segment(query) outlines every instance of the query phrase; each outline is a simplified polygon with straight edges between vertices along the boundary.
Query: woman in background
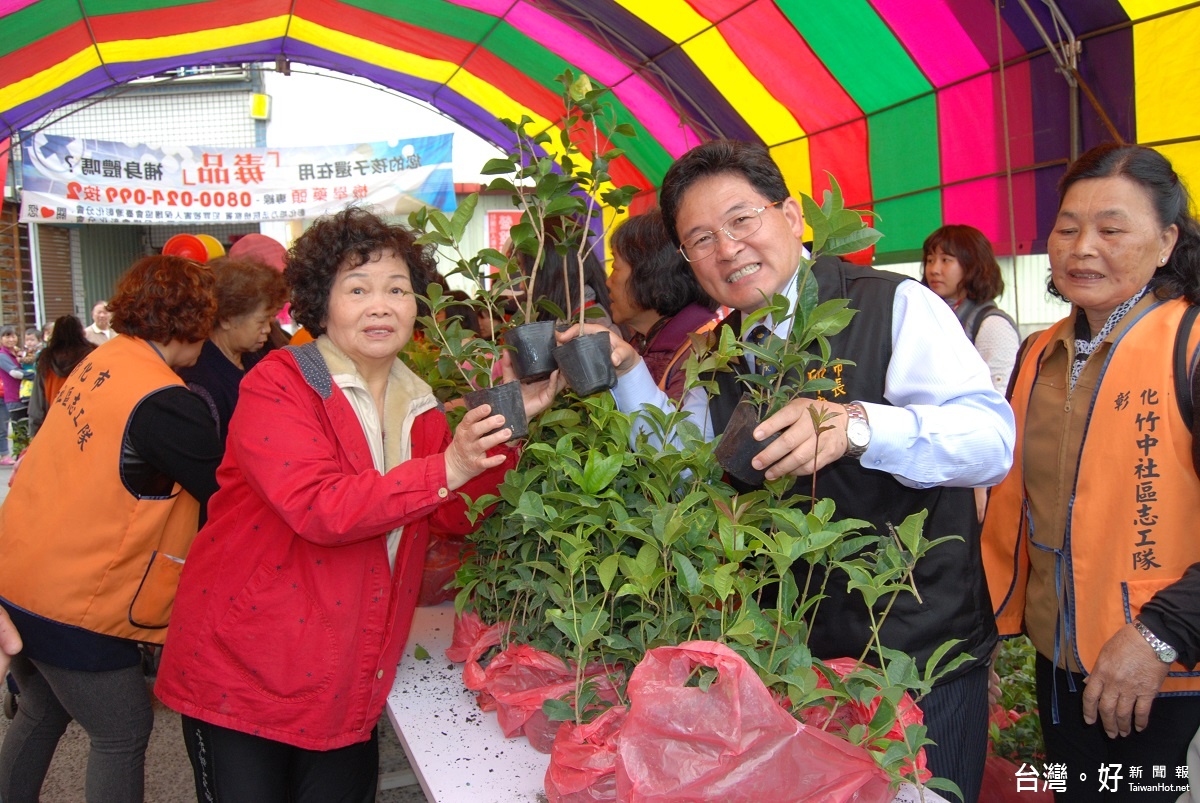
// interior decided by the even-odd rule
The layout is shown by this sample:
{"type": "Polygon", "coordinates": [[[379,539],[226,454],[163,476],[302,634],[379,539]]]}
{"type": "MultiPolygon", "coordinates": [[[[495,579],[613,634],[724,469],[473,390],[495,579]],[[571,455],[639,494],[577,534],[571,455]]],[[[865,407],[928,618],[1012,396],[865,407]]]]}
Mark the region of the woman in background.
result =
{"type": "Polygon", "coordinates": [[[20,385],[25,373],[21,365],[18,353],[18,336],[15,326],[6,325],[0,328],[0,387],[3,391],[3,414],[0,420],[0,466],[14,466],[16,461],[10,453],[9,422],[14,418],[14,414],[21,415],[27,405],[20,399],[20,385]]]}
{"type": "Polygon", "coordinates": [[[216,321],[195,365],[180,370],[180,374],[191,389],[207,401],[218,423],[221,442],[225,443],[229,423],[238,399],[239,387],[244,375],[258,359],[257,353],[266,343],[271,330],[271,324],[286,300],[288,291],[286,281],[278,270],[256,262],[219,258],[208,264],[216,280],[217,309],[216,321]]]}
{"type": "MultiPolygon", "coordinates": [[[[578,318],[580,298],[579,266],[576,253],[573,249],[565,256],[559,253],[553,245],[548,243],[542,258],[542,263],[535,276],[532,291],[534,299],[548,301],[565,315],[564,323],[578,318]]],[[[587,321],[611,327],[610,301],[604,268],[593,252],[589,252],[583,263],[584,273],[583,304],[587,321]]],[[[561,320],[553,311],[539,308],[535,303],[533,320],[561,320]]],[[[518,258],[526,277],[532,272],[533,256],[520,252],[518,258]]]]}
{"type": "Polygon", "coordinates": [[[994,304],[1005,288],[999,267],[990,244],[982,232],[968,225],[947,225],[936,230],[926,238],[923,247],[923,283],[949,304],[989,368],[994,387],[1005,394],[1013,368],[1020,340],[1015,322],[994,304]]]}
{"type": "Polygon", "coordinates": [[[40,428],[51,404],[71,372],[84,357],[97,347],[86,339],[83,323],[73,315],[63,315],[53,323],[53,332],[49,342],[39,355],[36,366],[34,385],[29,405],[30,437],[34,436],[40,428]]]}
{"type": "Polygon", "coordinates": [[[685,389],[685,376],[682,366],[693,349],[688,334],[710,330],[717,322],[716,303],[701,289],[689,265],[671,242],[659,210],[655,208],[644,214],[629,218],[615,229],[612,236],[612,269],[607,282],[611,298],[612,318],[615,324],[633,329],[634,335],[628,339],[642,357],[659,387],[678,403],[685,389]]]}

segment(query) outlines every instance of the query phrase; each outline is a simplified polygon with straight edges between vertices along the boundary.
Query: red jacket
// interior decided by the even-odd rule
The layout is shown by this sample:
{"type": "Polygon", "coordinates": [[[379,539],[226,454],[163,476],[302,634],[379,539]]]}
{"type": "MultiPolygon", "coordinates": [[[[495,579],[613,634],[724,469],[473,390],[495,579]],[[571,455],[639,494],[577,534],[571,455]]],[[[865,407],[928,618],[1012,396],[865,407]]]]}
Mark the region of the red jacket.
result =
{"type": "Polygon", "coordinates": [[[517,455],[454,492],[447,489],[443,452],[451,439],[444,415],[437,408],[418,414],[410,427],[411,457],[383,475],[375,470],[362,428],[343,392],[309,362],[303,375],[291,348],[269,354],[242,382],[239,403],[231,422],[226,456],[217,475],[221,487],[209,502],[209,521],[196,538],[183,572],[155,690],[162,701],[179,712],[210,723],[308,749],[329,750],[367,740],[382,711],[405,645],[417,597],[429,531],[464,533],[471,530],[459,491],[474,498],[495,490],[517,455]],[[386,533],[404,524],[393,572],[387,562],[386,533]]]}

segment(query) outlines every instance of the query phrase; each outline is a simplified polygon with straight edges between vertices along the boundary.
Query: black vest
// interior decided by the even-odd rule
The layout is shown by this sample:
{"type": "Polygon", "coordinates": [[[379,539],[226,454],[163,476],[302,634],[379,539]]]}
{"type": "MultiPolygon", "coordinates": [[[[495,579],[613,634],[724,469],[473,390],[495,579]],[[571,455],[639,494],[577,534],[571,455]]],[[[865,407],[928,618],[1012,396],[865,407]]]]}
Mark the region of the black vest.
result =
{"type": "MultiPolygon", "coordinates": [[[[924,603],[903,592],[895,601],[882,630],[882,644],[911,655],[922,669],[933,651],[947,640],[962,639],[944,658],[948,660],[964,652],[981,659],[988,657],[996,642],[997,632],[983,569],[972,489],[938,487],[920,490],[904,486],[887,473],[862,467],[858,459],[844,458],[820,470],[816,486],[818,497],[833,498],[841,518],[852,517],[871,522],[880,533],[886,533],[888,523],[898,526],[909,514],[929,510],[924,532],[928,539],[960,534],[964,541],[949,541],[934,548],[917,565],[913,576],[924,603]]],[[[853,400],[887,405],[883,387],[890,359],[893,302],[897,286],[908,277],[842,262],[835,257],[822,257],[813,266],[821,302],[842,296],[857,313],[845,330],[829,340],[833,357],[854,361],[841,370],[844,393],[824,393],[831,402],[846,403],[853,400]]],[[[859,657],[869,640],[869,616],[858,592],[848,592],[845,573],[834,572],[813,624],[808,645],[818,658],[859,657]]],[[[743,389],[736,373],[722,372],[715,375],[720,392],[709,400],[715,433],[722,433],[743,389]]],[[[740,329],[740,314],[734,313],[721,324],[740,329]]],[[[795,566],[801,588],[808,565],[795,566]]],[[[807,492],[808,482],[797,483],[796,492],[807,492]]],[[[877,604],[877,613],[887,605],[886,596],[877,604]]],[[[969,662],[956,675],[977,665],[969,662]]]]}

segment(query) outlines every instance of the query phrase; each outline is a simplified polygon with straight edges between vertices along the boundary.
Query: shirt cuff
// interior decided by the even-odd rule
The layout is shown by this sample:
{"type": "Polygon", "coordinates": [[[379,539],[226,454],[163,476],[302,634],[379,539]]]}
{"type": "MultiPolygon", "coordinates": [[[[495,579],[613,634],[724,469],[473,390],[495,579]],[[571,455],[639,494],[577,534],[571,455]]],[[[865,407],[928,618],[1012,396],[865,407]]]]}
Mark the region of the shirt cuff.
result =
{"type": "Polygon", "coordinates": [[[618,378],[617,384],[612,388],[611,392],[619,410],[624,413],[629,413],[639,410],[644,404],[646,399],[651,398],[658,390],[657,386],[644,361],[639,359],[637,364],[629,371],[618,378]]]}

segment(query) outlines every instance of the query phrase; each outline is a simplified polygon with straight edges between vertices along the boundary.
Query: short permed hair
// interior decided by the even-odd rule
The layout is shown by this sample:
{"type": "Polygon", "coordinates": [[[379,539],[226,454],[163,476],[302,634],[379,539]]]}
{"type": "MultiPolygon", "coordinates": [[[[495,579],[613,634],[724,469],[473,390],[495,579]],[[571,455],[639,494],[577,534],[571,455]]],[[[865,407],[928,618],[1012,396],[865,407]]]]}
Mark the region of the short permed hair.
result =
{"type": "Polygon", "coordinates": [[[765,198],[773,204],[789,198],[789,192],[781,171],[764,144],[722,139],[701,144],[688,151],[669,167],[664,177],[659,195],[663,219],[671,240],[677,246],[681,245],[676,225],[676,218],[684,193],[694,182],[713,175],[733,174],[742,176],[765,198]]]}
{"type": "MultiPolygon", "coordinates": [[[[1004,284],[999,265],[987,237],[979,230],[968,225],[953,224],[940,227],[927,237],[923,245],[923,263],[939,249],[945,254],[956,258],[963,273],[961,285],[968,299],[977,303],[993,300],[1003,292],[1004,284]]],[[[927,284],[922,267],[922,284],[927,284]]]]}
{"type": "Polygon", "coordinates": [[[213,327],[217,305],[215,291],[216,283],[211,270],[197,263],[178,256],[159,255],[141,258],[117,282],[114,294],[107,305],[112,316],[112,328],[120,333],[164,344],[174,341],[193,343],[207,339],[213,327]]]}
{"type": "Polygon", "coordinates": [[[614,229],[611,240],[612,251],[630,265],[628,291],[633,302],[643,309],[652,310],[665,317],[674,316],[690,304],[696,303],[714,311],[717,305],[700,286],[687,262],[677,248],[673,246],[664,224],[661,210],[654,208],[645,213],[628,218],[614,229]]]}
{"type": "Polygon", "coordinates": [[[418,315],[429,314],[423,299],[429,283],[438,279],[433,246],[418,245],[413,232],[401,225],[390,225],[376,215],[360,207],[350,207],[334,215],[320,218],[291,246],[284,275],[292,290],[291,315],[314,337],[324,334],[329,298],[335,278],[342,268],[357,267],[378,258],[388,250],[404,260],[409,270],[413,292],[417,296],[418,315]]]}
{"type": "Polygon", "coordinates": [[[221,257],[207,263],[216,278],[217,321],[228,321],[253,312],[262,304],[269,310],[279,310],[289,296],[287,282],[280,271],[258,262],[221,257]]]}

